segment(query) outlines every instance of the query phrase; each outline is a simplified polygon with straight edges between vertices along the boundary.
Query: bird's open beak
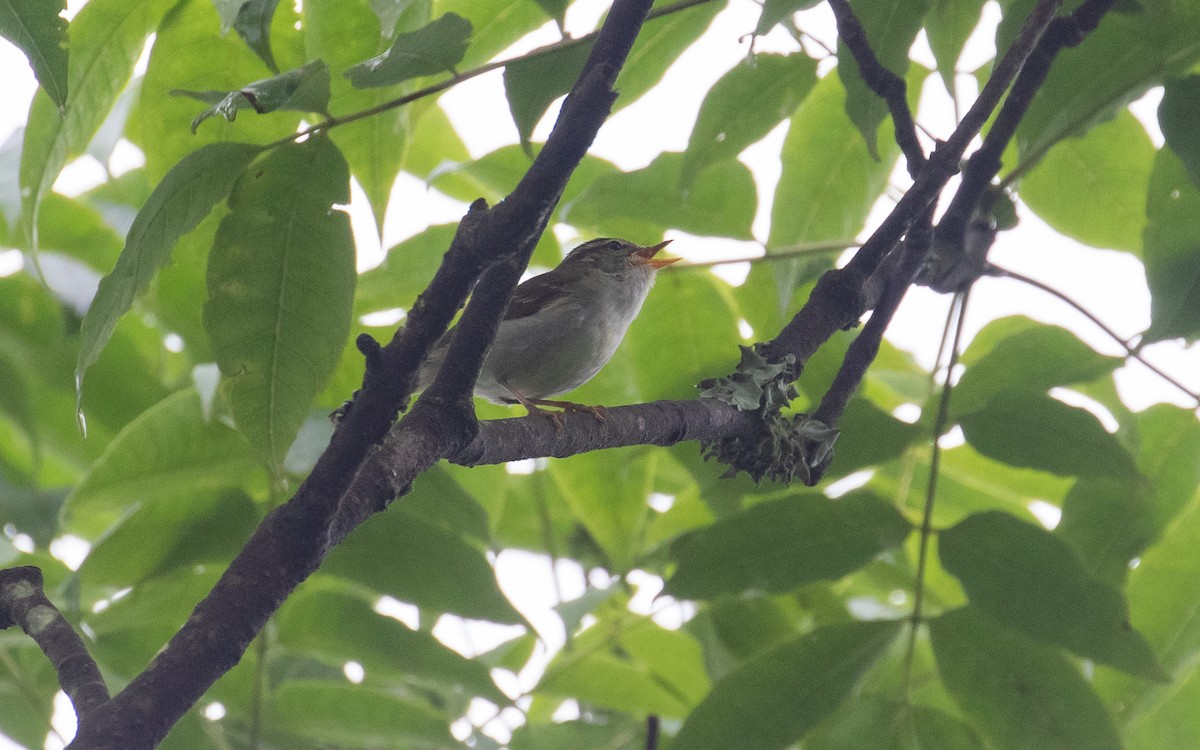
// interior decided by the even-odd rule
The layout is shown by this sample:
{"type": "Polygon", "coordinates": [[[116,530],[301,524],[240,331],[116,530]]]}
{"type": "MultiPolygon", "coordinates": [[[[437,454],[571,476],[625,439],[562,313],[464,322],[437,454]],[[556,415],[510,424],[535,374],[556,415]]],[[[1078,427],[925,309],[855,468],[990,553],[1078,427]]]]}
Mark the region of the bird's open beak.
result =
{"type": "Polygon", "coordinates": [[[655,269],[659,269],[683,259],[678,257],[657,259],[653,257],[673,240],[666,240],[655,245],[642,247],[633,253],[640,259],[640,264],[648,266],[655,269]]]}

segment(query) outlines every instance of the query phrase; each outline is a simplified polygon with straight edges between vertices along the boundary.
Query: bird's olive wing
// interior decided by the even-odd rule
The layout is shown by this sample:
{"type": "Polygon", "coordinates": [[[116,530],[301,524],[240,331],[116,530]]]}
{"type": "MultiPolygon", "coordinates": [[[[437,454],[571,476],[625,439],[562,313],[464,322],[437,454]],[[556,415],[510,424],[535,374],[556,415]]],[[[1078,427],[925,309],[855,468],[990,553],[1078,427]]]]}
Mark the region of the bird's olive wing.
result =
{"type": "Polygon", "coordinates": [[[564,282],[559,275],[553,271],[534,277],[522,283],[516,288],[505,313],[504,320],[514,320],[532,315],[544,308],[564,294],[564,282]]]}

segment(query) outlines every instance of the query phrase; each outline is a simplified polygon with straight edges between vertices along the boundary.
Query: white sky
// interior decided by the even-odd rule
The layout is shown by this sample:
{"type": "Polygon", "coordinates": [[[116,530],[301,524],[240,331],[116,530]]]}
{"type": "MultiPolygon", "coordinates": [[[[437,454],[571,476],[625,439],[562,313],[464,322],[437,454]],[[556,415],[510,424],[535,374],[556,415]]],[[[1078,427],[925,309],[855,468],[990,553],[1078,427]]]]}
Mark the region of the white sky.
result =
{"type": "MultiPolygon", "coordinates": [[[[749,49],[742,37],[754,28],[761,7],[750,0],[732,0],[703,39],[671,69],[659,87],[608,121],[591,151],[627,169],[642,167],[662,150],[683,150],[703,96],[713,81],[739,61],[749,49]]],[[[1149,325],[1149,297],[1140,263],[1126,253],[1094,251],[1056,234],[1022,207],[1019,229],[1001,234],[990,257],[999,264],[1050,284],[1090,308],[1123,336],[1133,336],[1149,325]]],[[[983,279],[972,293],[966,326],[969,335],[996,317],[1017,313],[1068,327],[1101,352],[1116,355],[1123,351],[1075,311],[1045,294],[1010,280],[983,279]]],[[[499,70],[460,85],[443,96],[441,101],[475,157],[515,141],[499,70]]],[[[538,627],[546,641],[541,660],[517,680],[521,688],[531,688],[550,654],[562,646],[562,634],[553,607],[554,578],[544,557],[504,552],[496,564],[506,591],[538,627]],[[511,586],[513,580],[538,583],[533,586],[511,586]]],[[[396,184],[382,244],[385,248],[432,223],[458,221],[466,207],[426,189],[421,181],[405,176],[396,184]]],[[[914,353],[922,366],[932,365],[950,298],[919,287],[910,292],[887,336],[893,343],[914,353]]],[[[22,53],[0,41],[0,63],[6,106],[0,109],[0,142],[22,123],[36,84],[22,53]]],[[[761,202],[754,235],[766,238],[773,190],[779,174],[778,155],[786,127],[782,125],[741,157],[755,173],[761,202]]],[[[1162,400],[1187,406],[1188,400],[1135,361],[1116,373],[1121,396],[1134,410],[1162,400]]],[[[1200,348],[1168,342],[1147,347],[1144,355],[1196,391],[1200,391],[1200,348]]],[[[672,249],[693,260],[750,257],[759,251],[752,243],[679,236],[672,249]]],[[[926,128],[943,137],[953,128],[953,108],[938,78],[930,76],[917,118],[926,128]]],[[[493,639],[511,637],[510,631],[466,628],[450,617],[436,629],[440,638],[469,653],[487,649],[493,639]]],[[[357,185],[351,212],[361,257],[367,265],[378,262],[381,246],[357,185]]],[[[970,71],[992,56],[991,36],[999,12],[988,6],[984,31],[975,35],[959,66],[970,71]]],[[[56,188],[70,195],[82,192],[103,177],[99,165],[85,162],[66,169],[56,188]]],[[[609,3],[598,0],[578,0],[568,13],[568,30],[577,34],[589,30],[609,3]]],[[[584,574],[578,567],[564,562],[554,575],[566,600],[584,593],[584,574]]],[[[833,22],[825,5],[805,14],[802,26],[833,44],[833,22]]],[[[1162,143],[1154,119],[1158,93],[1151,93],[1133,108],[1157,143],[1162,143]]],[[[504,54],[508,56],[557,40],[557,31],[549,24],[504,54]]],[[[755,44],[759,51],[795,49],[790,37],[778,31],[755,44]]],[[[646,575],[638,601],[640,610],[648,612],[658,581],[646,575]]],[[[140,155],[129,148],[120,150],[113,165],[117,172],[136,166],[140,155]]],[[[20,256],[0,250],[0,275],[12,272],[20,256]]],[[[659,599],[654,605],[667,620],[677,621],[684,613],[659,599]]],[[[922,38],[913,54],[931,68],[932,58],[922,38]]],[[[553,110],[535,131],[535,140],[544,139],[553,121],[553,110]]],[[[57,713],[70,733],[69,704],[57,713]]],[[[871,221],[880,221],[891,205],[879,205],[871,221]]],[[[725,271],[735,279],[746,272],[734,265],[725,271]]],[[[473,718],[485,719],[490,708],[473,710],[473,718]]],[[[973,79],[966,75],[961,85],[972,86],[973,79]]],[[[0,750],[12,746],[0,736],[0,750]]],[[[46,747],[61,747],[52,737],[46,747]]],[[[390,610],[403,617],[403,606],[390,610]]],[[[515,717],[500,717],[513,726],[515,717]]]]}

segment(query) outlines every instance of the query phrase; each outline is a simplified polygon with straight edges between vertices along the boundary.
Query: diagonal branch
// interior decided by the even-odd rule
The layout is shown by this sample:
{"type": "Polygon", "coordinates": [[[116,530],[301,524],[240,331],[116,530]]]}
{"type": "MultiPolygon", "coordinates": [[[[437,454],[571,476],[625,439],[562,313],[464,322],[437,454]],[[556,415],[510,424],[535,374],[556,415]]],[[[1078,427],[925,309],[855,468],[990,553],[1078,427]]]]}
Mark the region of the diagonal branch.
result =
{"type": "Polygon", "coordinates": [[[108,690],[97,666],[80,637],[59,611],[44,595],[42,572],[34,567],[25,566],[0,571],[0,629],[18,626],[34,640],[53,665],[60,685],[71,700],[78,716],[86,717],[109,700],[108,690]]]}
{"type": "Polygon", "coordinates": [[[980,204],[992,180],[1002,167],[1001,158],[1035,96],[1045,81],[1055,59],[1064,48],[1076,46],[1095,29],[1106,12],[1115,4],[1116,0],[1088,0],[1069,16],[1054,20],[1021,71],[981,146],[969,159],[963,171],[962,182],[939,223],[937,234],[950,240],[961,238],[977,208],[988,208],[980,204]]]}

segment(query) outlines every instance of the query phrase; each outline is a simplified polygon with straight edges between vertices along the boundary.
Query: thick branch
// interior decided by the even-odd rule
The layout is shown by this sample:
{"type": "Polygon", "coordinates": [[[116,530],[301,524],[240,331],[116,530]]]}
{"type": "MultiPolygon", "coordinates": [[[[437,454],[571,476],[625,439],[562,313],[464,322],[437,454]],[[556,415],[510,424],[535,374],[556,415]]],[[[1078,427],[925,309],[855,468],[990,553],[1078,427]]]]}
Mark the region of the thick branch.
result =
{"type": "Polygon", "coordinates": [[[17,625],[34,640],[53,665],[61,687],[73,703],[77,716],[86,717],[109,701],[108,690],[97,666],[77,633],[44,594],[42,572],[35,567],[25,566],[0,571],[0,629],[17,625]]]}

